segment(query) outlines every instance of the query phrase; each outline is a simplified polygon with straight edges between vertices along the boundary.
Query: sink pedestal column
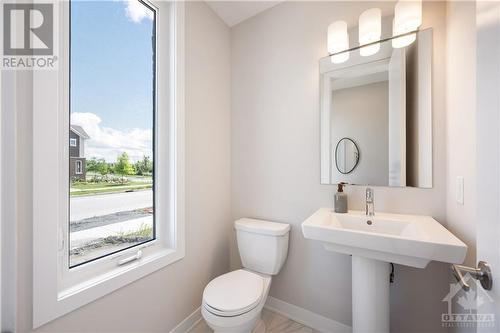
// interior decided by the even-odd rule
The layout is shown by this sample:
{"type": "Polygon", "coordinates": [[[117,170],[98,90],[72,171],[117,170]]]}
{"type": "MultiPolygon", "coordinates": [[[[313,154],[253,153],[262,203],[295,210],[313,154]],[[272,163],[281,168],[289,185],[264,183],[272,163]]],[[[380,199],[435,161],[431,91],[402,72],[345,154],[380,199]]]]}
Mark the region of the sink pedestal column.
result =
{"type": "Polygon", "coordinates": [[[353,333],[369,332],[384,333],[389,333],[390,319],[390,309],[389,288],[390,264],[385,262],[352,255],[352,311],[353,333]]]}

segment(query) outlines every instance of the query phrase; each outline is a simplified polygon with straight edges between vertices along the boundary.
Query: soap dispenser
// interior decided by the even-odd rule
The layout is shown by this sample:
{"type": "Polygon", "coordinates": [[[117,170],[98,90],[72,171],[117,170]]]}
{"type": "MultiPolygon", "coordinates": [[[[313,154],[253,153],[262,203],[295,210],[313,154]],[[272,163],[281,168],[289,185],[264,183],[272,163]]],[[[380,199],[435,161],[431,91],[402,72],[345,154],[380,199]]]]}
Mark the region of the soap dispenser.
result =
{"type": "Polygon", "coordinates": [[[337,192],[334,197],[334,211],[337,213],[347,213],[348,209],[347,194],[343,192],[343,187],[347,184],[343,182],[339,182],[337,192]]]}

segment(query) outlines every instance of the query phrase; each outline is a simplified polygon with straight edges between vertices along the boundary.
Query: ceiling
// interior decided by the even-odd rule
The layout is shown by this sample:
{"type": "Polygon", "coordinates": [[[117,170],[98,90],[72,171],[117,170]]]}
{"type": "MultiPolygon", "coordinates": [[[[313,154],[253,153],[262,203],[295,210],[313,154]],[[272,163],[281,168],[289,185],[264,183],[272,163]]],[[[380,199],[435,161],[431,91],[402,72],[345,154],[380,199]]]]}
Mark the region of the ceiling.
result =
{"type": "Polygon", "coordinates": [[[230,27],[231,27],[243,21],[280,3],[285,0],[271,1],[211,1],[207,0],[206,2],[219,17],[230,27]]]}

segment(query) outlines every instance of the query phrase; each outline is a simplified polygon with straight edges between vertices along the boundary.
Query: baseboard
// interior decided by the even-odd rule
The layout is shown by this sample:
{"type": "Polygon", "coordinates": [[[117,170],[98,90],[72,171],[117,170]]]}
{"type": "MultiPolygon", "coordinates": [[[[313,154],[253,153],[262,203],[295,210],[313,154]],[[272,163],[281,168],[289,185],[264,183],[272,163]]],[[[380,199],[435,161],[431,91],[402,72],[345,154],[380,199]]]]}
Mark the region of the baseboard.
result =
{"type": "MultiPolygon", "coordinates": [[[[268,309],[315,330],[320,332],[339,333],[352,333],[352,328],[348,326],[310,311],[270,296],[268,296],[265,306],[268,309]]],[[[196,310],[169,332],[172,333],[183,333],[190,332],[194,326],[198,324],[202,320],[201,309],[199,306],[196,310]]]]}
{"type": "Polygon", "coordinates": [[[325,332],[338,333],[336,332],[348,333],[352,332],[352,328],[339,322],[333,320],[317,314],[310,311],[288,303],[270,296],[268,296],[265,306],[265,308],[278,313],[292,320],[302,324],[320,332],[325,332]]]}
{"type": "Polygon", "coordinates": [[[186,318],[174,328],[169,332],[172,333],[183,333],[190,332],[194,326],[198,324],[202,319],[201,310],[199,306],[195,311],[186,318]]]}

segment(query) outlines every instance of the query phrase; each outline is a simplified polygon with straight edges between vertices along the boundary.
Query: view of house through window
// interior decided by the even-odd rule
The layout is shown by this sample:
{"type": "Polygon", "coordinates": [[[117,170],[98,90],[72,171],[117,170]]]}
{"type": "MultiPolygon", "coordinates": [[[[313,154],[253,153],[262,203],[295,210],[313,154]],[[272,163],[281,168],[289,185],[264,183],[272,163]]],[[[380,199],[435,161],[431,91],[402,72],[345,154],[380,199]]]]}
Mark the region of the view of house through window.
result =
{"type": "Polygon", "coordinates": [[[147,3],[136,0],[112,1],[75,1],[71,1],[70,57],[70,103],[69,146],[70,208],[69,212],[70,268],[78,265],[154,239],[154,159],[155,85],[155,12],[147,3]]]}

